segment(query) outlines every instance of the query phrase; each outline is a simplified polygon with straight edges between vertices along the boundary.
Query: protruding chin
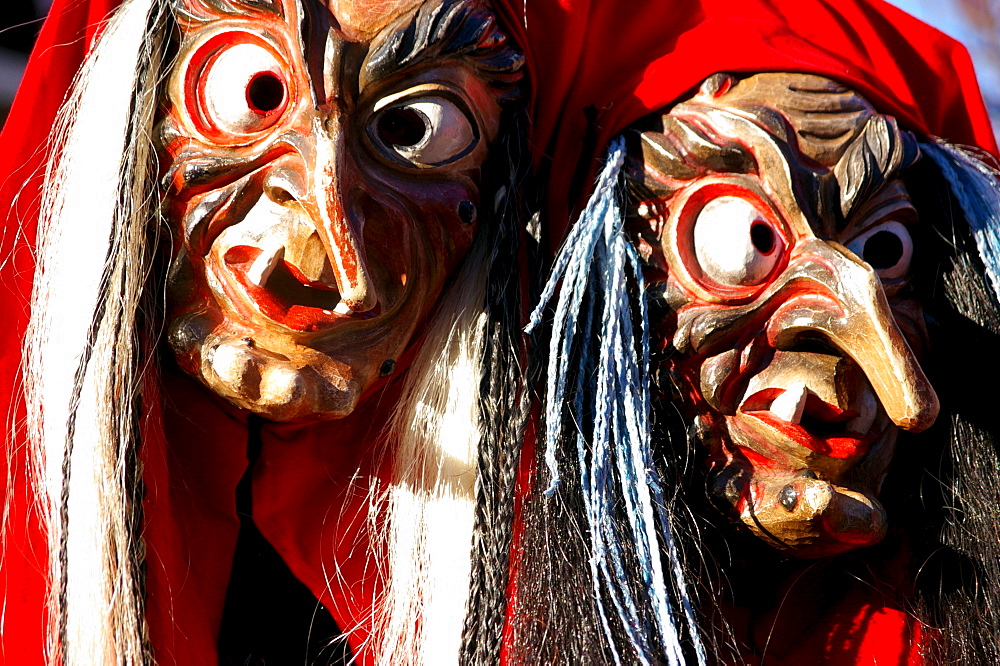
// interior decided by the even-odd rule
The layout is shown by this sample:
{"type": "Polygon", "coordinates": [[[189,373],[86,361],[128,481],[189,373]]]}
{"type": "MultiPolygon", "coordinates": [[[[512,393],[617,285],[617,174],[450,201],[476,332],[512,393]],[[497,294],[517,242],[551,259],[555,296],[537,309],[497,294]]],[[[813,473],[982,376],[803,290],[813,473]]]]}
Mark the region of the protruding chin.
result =
{"type": "Polygon", "coordinates": [[[295,365],[287,357],[259,346],[253,338],[211,333],[196,341],[191,337],[198,334],[198,315],[189,316],[173,322],[169,337],[185,370],[200,380],[215,393],[238,407],[248,410],[268,419],[281,422],[336,419],[345,417],[354,411],[366,382],[358,381],[350,367],[329,359],[319,369],[313,364],[295,365]]]}

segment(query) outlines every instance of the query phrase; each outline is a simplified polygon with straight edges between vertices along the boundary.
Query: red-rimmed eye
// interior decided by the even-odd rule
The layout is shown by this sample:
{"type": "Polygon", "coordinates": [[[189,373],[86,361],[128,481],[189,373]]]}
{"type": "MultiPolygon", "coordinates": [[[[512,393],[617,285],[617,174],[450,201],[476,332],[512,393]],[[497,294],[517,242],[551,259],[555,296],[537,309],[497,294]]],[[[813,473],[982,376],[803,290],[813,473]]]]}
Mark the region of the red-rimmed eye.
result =
{"type": "Polygon", "coordinates": [[[264,130],[275,124],[288,104],[289,94],[287,80],[282,63],[270,49],[259,43],[245,42],[221,46],[217,43],[206,45],[201,52],[209,51],[203,67],[194,71],[194,77],[191,81],[198,103],[199,116],[214,130],[235,135],[247,135],[264,130]]]}
{"type": "Polygon", "coordinates": [[[767,216],[750,201],[736,196],[722,196],[708,202],[697,215],[693,230],[694,254],[702,273],[708,278],[722,285],[735,286],[749,286],[759,284],[769,276],[781,257],[779,250],[782,240],[767,216]]]}

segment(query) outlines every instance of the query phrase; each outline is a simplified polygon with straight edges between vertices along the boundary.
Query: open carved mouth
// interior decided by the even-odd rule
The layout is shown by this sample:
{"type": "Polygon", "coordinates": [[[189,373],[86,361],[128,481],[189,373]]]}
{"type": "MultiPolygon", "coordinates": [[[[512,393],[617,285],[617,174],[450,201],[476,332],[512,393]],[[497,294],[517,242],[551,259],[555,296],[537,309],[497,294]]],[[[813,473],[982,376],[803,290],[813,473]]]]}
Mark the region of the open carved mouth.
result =
{"type": "Polygon", "coordinates": [[[284,248],[280,244],[266,251],[256,247],[245,245],[238,245],[228,249],[223,257],[226,267],[261,314],[270,319],[294,330],[308,332],[326,329],[348,320],[364,320],[374,318],[382,312],[380,304],[365,312],[354,311],[344,302],[336,286],[308,279],[298,267],[284,258],[284,248]]]}
{"type": "Polygon", "coordinates": [[[716,401],[716,408],[726,414],[735,443],[745,451],[750,450],[766,467],[811,468],[817,465],[831,473],[845,470],[868,451],[884,430],[879,399],[868,377],[853,359],[821,341],[799,339],[791,348],[774,349],[760,336],[743,348],[713,357],[702,371],[702,386],[716,387],[711,395],[716,401]]]}
{"type": "Polygon", "coordinates": [[[801,382],[787,388],[770,387],[756,392],[746,398],[738,410],[741,416],[755,419],[784,439],[791,441],[815,453],[838,459],[850,459],[864,454],[876,436],[871,432],[875,417],[874,409],[864,415],[853,409],[845,410],[827,402],[812,392],[801,382]]]}

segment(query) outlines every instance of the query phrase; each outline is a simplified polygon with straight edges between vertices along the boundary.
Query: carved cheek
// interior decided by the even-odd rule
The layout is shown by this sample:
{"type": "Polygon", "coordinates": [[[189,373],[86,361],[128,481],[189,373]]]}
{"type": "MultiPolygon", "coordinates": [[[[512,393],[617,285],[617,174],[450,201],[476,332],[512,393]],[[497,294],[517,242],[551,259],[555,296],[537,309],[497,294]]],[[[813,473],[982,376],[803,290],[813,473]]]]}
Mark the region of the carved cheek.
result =
{"type": "Polygon", "coordinates": [[[420,310],[427,311],[439,294],[445,280],[457,267],[468,250],[477,227],[478,193],[471,183],[453,182],[408,182],[402,179],[387,178],[379,181],[385,186],[380,190],[367,186],[357,200],[365,221],[364,241],[371,267],[390,294],[398,292],[414,281],[419,287],[406,288],[407,297],[420,300],[424,305],[420,310]]]}

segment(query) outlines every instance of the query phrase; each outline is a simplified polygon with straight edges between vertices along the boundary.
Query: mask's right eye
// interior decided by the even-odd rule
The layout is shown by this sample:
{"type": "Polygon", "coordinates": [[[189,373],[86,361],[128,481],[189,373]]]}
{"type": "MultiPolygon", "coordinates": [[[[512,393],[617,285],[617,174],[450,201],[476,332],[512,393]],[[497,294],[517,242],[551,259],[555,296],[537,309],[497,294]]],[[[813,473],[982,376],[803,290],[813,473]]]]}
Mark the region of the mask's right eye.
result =
{"type": "Polygon", "coordinates": [[[870,228],[847,244],[848,248],[871,266],[882,279],[889,280],[902,278],[907,274],[913,254],[913,241],[906,227],[900,221],[890,220],[870,228]]]}
{"type": "Polygon", "coordinates": [[[206,134],[213,135],[220,133],[239,137],[268,129],[278,121],[287,107],[290,96],[287,68],[272,49],[248,35],[240,42],[241,34],[236,37],[229,35],[220,35],[203,45],[193,57],[188,70],[186,90],[189,110],[206,134]]]}
{"type": "Polygon", "coordinates": [[[722,285],[737,287],[759,285],[771,274],[783,255],[784,241],[768,219],[754,204],[744,198],[733,196],[723,196],[711,201],[702,208],[695,220],[693,234],[695,257],[703,273],[712,280],[722,285]]]}

